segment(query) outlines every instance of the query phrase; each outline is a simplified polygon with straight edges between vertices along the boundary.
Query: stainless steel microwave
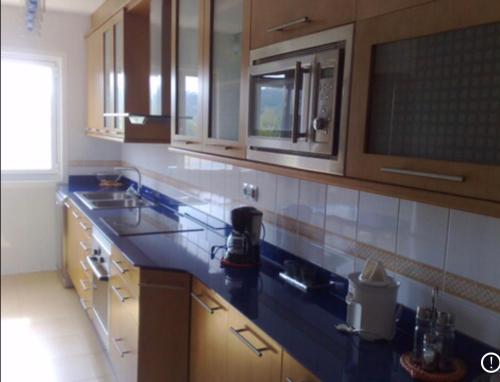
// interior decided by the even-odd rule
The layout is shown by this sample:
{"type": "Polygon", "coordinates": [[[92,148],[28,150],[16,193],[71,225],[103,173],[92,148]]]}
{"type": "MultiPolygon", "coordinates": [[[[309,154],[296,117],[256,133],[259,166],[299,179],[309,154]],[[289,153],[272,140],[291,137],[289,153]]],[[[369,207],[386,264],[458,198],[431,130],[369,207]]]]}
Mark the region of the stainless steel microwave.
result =
{"type": "Polygon", "coordinates": [[[247,159],[321,172],[343,175],[345,158],[353,31],[353,25],[351,24],[260,48],[250,52],[249,120],[247,146],[247,159]]]}

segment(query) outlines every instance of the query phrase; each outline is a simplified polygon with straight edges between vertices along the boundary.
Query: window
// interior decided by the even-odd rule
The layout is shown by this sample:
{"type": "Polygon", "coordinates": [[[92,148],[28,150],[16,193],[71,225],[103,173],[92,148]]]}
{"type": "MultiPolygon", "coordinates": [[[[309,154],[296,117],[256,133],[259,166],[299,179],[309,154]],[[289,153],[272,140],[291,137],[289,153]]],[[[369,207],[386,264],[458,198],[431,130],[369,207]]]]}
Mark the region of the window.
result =
{"type": "Polygon", "coordinates": [[[56,177],[59,173],[60,150],[59,139],[60,113],[60,63],[58,59],[7,53],[2,52],[1,61],[1,165],[2,177],[8,175],[26,177],[56,177]]]}

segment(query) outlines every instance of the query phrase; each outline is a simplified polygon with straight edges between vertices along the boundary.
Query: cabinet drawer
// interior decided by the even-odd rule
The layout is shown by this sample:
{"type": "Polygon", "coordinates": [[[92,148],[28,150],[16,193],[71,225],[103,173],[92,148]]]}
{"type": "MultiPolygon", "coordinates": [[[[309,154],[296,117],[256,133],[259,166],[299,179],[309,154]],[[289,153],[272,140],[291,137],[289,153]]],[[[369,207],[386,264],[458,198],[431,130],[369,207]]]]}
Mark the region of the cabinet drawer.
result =
{"type": "Polygon", "coordinates": [[[121,316],[125,316],[137,323],[139,314],[139,303],[138,296],[133,294],[129,287],[119,275],[112,271],[109,285],[110,289],[112,309],[121,316]]]}
{"type": "Polygon", "coordinates": [[[111,265],[112,273],[116,273],[122,280],[124,284],[133,296],[138,297],[139,295],[139,284],[140,278],[139,269],[135,267],[125,258],[121,252],[117,247],[113,246],[111,256],[111,265]]]}
{"type": "Polygon", "coordinates": [[[315,0],[312,4],[310,0],[276,0],[272,1],[264,0],[255,0],[252,2],[251,33],[251,48],[253,49],[319,31],[333,27],[353,22],[355,18],[355,0],[315,0]]]}
{"type": "Polygon", "coordinates": [[[113,309],[116,307],[112,302],[110,329],[110,348],[109,352],[113,367],[118,377],[119,381],[124,382],[133,382],[137,381],[138,358],[138,324],[134,319],[118,309],[113,309]]]}
{"type": "Polygon", "coordinates": [[[76,223],[77,230],[76,231],[80,234],[85,235],[91,238],[92,232],[92,224],[90,221],[72,201],[69,201],[69,206],[68,210],[69,218],[76,223]]]}
{"type": "Polygon", "coordinates": [[[227,380],[235,381],[262,382],[280,381],[281,369],[282,349],[278,344],[232,307],[229,312],[229,320],[227,339],[227,380]]]}
{"type": "Polygon", "coordinates": [[[310,372],[306,369],[297,361],[287,353],[283,351],[283,363],[282,367],[283,369],[282,378],[282,382],[320,382],[320,380],[310,372]]]}

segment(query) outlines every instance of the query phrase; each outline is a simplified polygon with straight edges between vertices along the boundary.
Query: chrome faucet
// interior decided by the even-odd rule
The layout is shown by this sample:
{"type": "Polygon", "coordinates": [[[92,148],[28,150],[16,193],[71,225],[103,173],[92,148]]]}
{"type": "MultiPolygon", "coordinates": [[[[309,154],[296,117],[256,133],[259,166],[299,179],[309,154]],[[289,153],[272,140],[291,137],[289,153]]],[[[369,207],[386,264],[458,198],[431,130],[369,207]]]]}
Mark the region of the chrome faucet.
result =
{"type": "Polygon", "coordinates": [[[114,170],[123,172],[124,171],[132,171],[136,172],[137,176],[137,189],[134,189],[132,185],[127,189],[127,192],[133,193],[137,198],[141,198],[142,180],[142,176],[140,170],[137,168],[132,166],[128,166],[126,167],[114,167],[114,170]]]}

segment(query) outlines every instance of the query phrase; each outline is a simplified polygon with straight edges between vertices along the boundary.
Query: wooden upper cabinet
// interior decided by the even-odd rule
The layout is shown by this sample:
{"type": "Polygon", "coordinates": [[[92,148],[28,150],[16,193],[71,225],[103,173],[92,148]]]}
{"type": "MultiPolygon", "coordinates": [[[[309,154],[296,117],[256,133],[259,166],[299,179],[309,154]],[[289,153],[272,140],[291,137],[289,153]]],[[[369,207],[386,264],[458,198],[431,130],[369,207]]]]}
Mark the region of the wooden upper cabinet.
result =
{"type": "Polygon", "coordinates": [[[431,2],[437,0],[356,0],[356,19],[363,19],[381,15],[423,4],[431,2]]]}
{"type": "MultiPolygon", "coordinates": [[[[163,124],[151,122],[139,126],[131,124],[127,116],[131,114],[149,114],[149,51],[149,0],[135,2],[133,8],[121,8],[87,36],[88,101],[88,112],[87,135],[122,142],[168,142],[170,138],[170,127],[168,123],[163,124]]],[[[102,6],[113,2],[109,0],[102,6]]],[[[97,19],[101,20],[104,16],[102,15],[97,19]]],[[[171,22],[169,16],[167,22],[171,22]]]]}
{"type": "Polygon", "coordinates": [[[282,382],[321,382],[316,376],[306,369],[296,360],[286,352],[283,352],[282,380],[282,382]]]}
{"type": "Polygon", "coordinates": [[[209,0],[178,0],[174,2],[173,21],[173,41],[172,88],[171,107],[175,115],[172,121],[172,145],[186,149],[227,156],[244,157],[244,133],[243,129],[246,124],[246,96],[248,76],[249,26],[250,0],[209,0]]]}
{"type": "Polygon", "coordinates": [[[253,0],[251,12],[251,48],[253,49],[326,29],[353,22],[355,18],[356,0],[317,0],[313,1],[307,0],[253,0]]]}
{"type": "Polygon", "coordinates": [[[499,56],[500,48],[500,3],[496,0],[440,0],[423,5],[357,22],[355,37],[347,159],[347,176],[352,177],[500,202],[500,83],[494,80],[500,78],[499,56]]]}

